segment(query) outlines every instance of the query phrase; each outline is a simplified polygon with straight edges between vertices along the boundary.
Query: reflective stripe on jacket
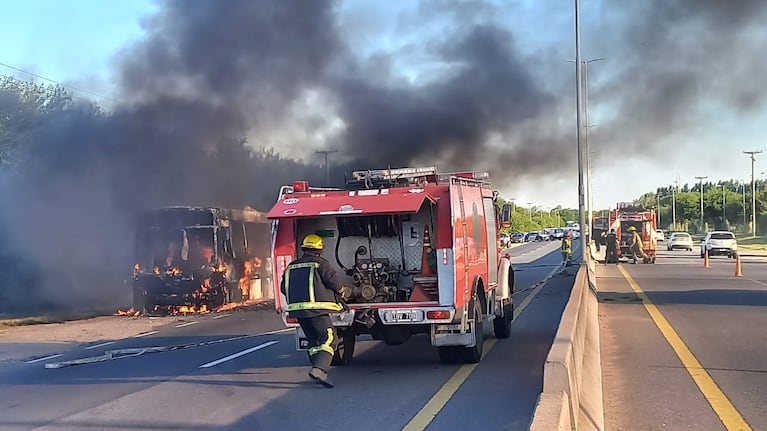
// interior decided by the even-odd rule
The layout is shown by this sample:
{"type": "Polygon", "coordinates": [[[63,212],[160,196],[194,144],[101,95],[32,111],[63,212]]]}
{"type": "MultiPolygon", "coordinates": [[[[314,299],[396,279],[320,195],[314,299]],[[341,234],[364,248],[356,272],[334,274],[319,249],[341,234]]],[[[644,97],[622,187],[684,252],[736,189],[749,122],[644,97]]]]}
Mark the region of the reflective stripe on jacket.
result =
{"type": "Polygon", "coordinates": [[[562,244],[561,248],[562,252],[571,253],[572,249],[571,240],[570,238],[565,238],[562,240],[562,244]]]}
{"type": "Polygon", "coordinates": [[[281,291],[286,296],[288,305],[287,310],[292,317],[308,317],[329,312],[341,311],[343,307],[336,301],[336,292],[340,287],[337,275],[328,262],[317,255],[307,253],[299,259],[288,265],[285,271],[281,285],[281,291]]]}

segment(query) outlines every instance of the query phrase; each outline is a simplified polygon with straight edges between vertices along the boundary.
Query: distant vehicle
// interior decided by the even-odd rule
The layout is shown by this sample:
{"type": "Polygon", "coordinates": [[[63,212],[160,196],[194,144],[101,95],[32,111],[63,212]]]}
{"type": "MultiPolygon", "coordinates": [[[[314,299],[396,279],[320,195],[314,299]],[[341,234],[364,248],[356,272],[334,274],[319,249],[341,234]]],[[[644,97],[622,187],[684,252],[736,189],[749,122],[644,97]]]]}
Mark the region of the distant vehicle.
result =
{"type": "Polygon", "coordinates": [[[664,230],[659,229],[657,230],[656,231],[656,241],[660,242],[664,242],[666,238],[664,230]]]}
{"type": "Polygon", "coordinates": [[[543,240],[543,236],[538,232],[528,232],[525,238],[525,242],[537,241],[541,241],[543,240]]]}
{"type": "Polygon", "coordinates": [[[511,237],[511,242],[514,243],[520,243],[525,242],[525,233],[514,233],[511,237]]]}
{"type": "Polygon", "coordinates": [[[671,251],[677,249],[683,249],[688,251],[692,251],[694,246],[692,237],[689,233],[683,232],[676,232],[671,234],[667,244],[667,250],[671,251]]]}
{"type": "Polygon", "coordinates": [[[706,251],[707,251],[709,256],[720,255],[725,255],[730,258],[735,258],[737,253],[737,241],[734,233],[727,231],[714,231],[708,233],[701,242],[700,257],[703,258],[706,251]]]}

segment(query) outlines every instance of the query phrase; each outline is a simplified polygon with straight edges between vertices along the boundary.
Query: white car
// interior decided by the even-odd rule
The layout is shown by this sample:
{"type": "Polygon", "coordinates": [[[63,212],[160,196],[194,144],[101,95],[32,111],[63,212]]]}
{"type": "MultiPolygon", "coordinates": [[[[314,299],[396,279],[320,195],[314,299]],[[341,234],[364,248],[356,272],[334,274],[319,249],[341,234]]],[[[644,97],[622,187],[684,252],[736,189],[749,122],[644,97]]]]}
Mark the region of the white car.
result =
{"type": "Polygon", "coordinates": [[[709,256],[720,255],[725,255],[731,258],[735,258],[737,253],[737,241],[734,233],[727,231],[714,231],[708,233],[701,242],[700,258],[703,258],[706,250],[709,256]]]}
{"type": "Polygon", "coordinates": [[[689,233],[683,232],[676,232],[672,233],[667,243],[667,250],[671,251],[677,249],[683,249],[688,251],[692,251],[694,246],[692,237],[689,233]]]}

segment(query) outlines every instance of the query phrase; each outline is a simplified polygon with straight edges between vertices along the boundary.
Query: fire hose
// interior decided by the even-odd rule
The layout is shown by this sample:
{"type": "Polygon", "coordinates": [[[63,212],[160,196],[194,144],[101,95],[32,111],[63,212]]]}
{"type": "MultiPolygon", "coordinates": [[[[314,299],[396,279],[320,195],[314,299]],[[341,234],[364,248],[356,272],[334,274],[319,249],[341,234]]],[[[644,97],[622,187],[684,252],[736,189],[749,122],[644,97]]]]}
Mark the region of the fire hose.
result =
{"type": "MultiPolygon", "coordinates": [[[[132,357],[140,356],[146,353],[154,353],[175,351],[185,349],[241,340],[271,334],[269,333],[261,334],[245,335],[202,342],[167,346],[158,346],[134,348],[130,348],[106,351],[103,355],[83,358],[60,362],[50,363],[45,364],[45,369],[56,369],[73,366],[89,364],[132,357]]],[[[274,334],[285,330],[273,331],[274,334]]]]}

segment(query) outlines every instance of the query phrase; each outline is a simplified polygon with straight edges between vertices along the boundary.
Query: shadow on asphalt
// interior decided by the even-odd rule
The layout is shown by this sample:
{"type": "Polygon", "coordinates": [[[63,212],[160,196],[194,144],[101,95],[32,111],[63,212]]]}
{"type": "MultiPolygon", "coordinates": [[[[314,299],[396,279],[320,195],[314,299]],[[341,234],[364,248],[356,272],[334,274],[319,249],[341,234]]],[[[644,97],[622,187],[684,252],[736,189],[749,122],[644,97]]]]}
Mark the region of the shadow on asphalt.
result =
{"type": "MultiPolygon", "coordinates": [[[[656,305],[669,304],[710,305],[767,307],[767,291],[761,290],[726,289],[697,289],[699,290],[675,291],[645,291],[650,300],[656,305]]],[[[599,302],[608,303],[641,303],[642,299],[634,292],[606,292],[600,291],[598,295],[599,302]]]]}
{"type": "MultiPolygon", "coordinates": [[[[169,421],[152,422],[152,429],[225,430],[269,429],[276,423],[305,425],[315,419],[312,430],[337,429],[339,424],[347,423],[334,407],[353,408],[355,404],[374,415],[380,430],[400,429],[433,394],[432,386],[440,387],[460,366],[440,364],[436,350],[430,344],[428,335],[416,335],[400,346],[389,346],[377,341],[357,341],[357,351],[362,350],[348,366],[333,368],[331,375],[338,387],[330,391],[307,379],[308,361],[305,353],[295,351],[293,333],[255,336],[247,342],[247,347],[273,340],[279,341],[275,349],[267,348],[268,355],[244,356],[213,368],[202,369],[198,366],[206,361],[198,355],[192,358],[179,356],[179,352],[193,350],[197,347],[170,352],[150,353],[135,357],[45,371],[45,378],[30,382],[24,376],[40,370],[25,369],[0,384],[57,386],[79,386],[124,384],[132,392],[166,382],[221,387],[277,390],[276,397],[267,400],[257,407],[244,407],[240,415],[233,416],[229,425],[198,425],[169,421]],[[387,411],[387,396],[403,409],[403,399],[413,399],[404,412],[387,411]],[[400,386],[407,391],[406,387],[416,387],[415,394],[401,393],[400,386]],[[269,369],[287,369],[277,375],[269,369]],[[333,408],[330,419],[321,417],[333,408]],[[392,416],[382,422],[381,414],[392,416]]],[[[453,398],[463,400],[448,411],[450,423],[464,419],[451,416],[458,411],[473,425],[477,417],[495,418],[506,423],[502,429],[526,429],[543,385],[543,366],[554,337],[578,267],[574,265],[555,275],[520,317],[516,318],[510,338],[498,342],[482,361],[475,372],[453,398]],[[495,394],[490,403],[470,403],[480,394],[491,391],[495,394]],[[471,415],[475,409],[487,410],[486,415],[471,415]]],[[[243,335],[232,334],[210,336],[156,337],[136,340],[129,347],[189,345],[243,335]]],[[[75,429],[146,429],[146,422],[136,421],[84,423],[65,421],[66,425],[75,429]]],[[[559,266],[561,255],[556,251],[528,263],[514,265],[521,269],[559,266]]],[[[19,422],[0,420],[0,427],[33,427],[46,425],[48,421],[19,422]]],[[[77,357],[96,356],[103,351],[78,351],[77,357]]],[[[492,325],[485,325],[486,338],[492,338],[492,325]]],[[[539,278],[546,276],[550,270],[539,270],[539,278]]],[[[244,348],[242,340],[235,348],[244,348]]],[[[432,425],[437,426],[439,415],[432,425]]]]}

